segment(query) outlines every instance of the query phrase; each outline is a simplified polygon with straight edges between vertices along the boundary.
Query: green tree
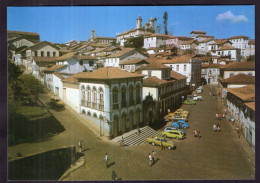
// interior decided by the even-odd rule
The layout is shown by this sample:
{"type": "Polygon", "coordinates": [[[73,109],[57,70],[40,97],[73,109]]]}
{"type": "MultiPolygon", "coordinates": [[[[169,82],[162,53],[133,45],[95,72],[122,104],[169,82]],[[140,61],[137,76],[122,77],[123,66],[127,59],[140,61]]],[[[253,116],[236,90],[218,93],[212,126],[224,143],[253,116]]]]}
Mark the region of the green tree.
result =
{"type": "Polygon", "coordinates": [[[168,15],[166,11],[165,10],[163,18],[164,22],[163,20],[164,30],[165,34],[168,35],[167,25],[168,21],[168,15]]]}
{"type": "Polygon", "coordinates": [[[127,39],[125,43],[124,42],[124,47],[129,47],[133,48],[140,49],[142,48],[144,43],[144,39],[142,35],[141,37],[131,38],[127,39]]]}
{"type": "Polygon", "coordinates": [[[29,74],[24,74],[19,77],[27,89],[28,88],[30,90],[30,94],[31,93],[37,97],[37,95],[44,92],[44,88],[42,84],[41,84],[39,80],[38,80],[33,76],[29,74]]]}

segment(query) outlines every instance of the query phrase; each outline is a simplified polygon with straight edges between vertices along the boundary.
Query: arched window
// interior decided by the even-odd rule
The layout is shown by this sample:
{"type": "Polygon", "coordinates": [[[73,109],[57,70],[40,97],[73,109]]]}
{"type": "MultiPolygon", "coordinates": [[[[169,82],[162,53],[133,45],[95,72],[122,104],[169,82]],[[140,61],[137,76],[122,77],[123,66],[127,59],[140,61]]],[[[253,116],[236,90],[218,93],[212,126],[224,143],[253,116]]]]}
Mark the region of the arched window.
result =
{"type": "Polygon", "coordinates": [[[87,88],[87,107],[89,107],[90,109],[91,105],[91,90],[89,86],[87,88]]]}
{"type": "Polygon", "coordinates": [[[82,114],[86,114],[85,110],[82,110],[82,114]]]}
{"type": "Polygon", "coordinates": [[[101,88],[99,88],[99,109],[100,111],[104,111],[104,96],[103,89],[101,88]]]}
{"type": "Polygon", "coordinates": [[[86,101],[85,98],[86,100],[85,95],[85,88],[86,87],[82,86],[81,91],[82,94],[81,103],[82,106],[86,106],[86,101]]]}
{"type": "Polygon", "coordinates": [[[139,104],[141,101],[141,89],[140,85],[137,85],[136,88],[136,104],[139,104]]]}
{"type": "Polygon", "coordinates": [[[133,105],[134,105],[134,93],[132,92],[134,92],[132,84],[129,89],[129,102],[130,106],[133,105]]]}
{"type": "Polygon", "coordinates": [[[121,98],[122,96],[121,101],[121,107],[127,107],[126,94],[126,89],[124,86],[121,90],[121,98]]]}
{"type": "Polygon", "coordinates": [[[89,110],[87,113],[87,116],[91,116],[91,112],[89,110]]]}
{"type": "Polygon", "coordinates": [[[118,89],[116,88],[114,88],[112,92],[113,92],[113,110],[118,109],[119,109],[118,98],[118,89]]]}
{"type": "Polygon", "coordinates": [[[97,91],[95,87],[93,89],[93,106],[92,106],[95,110],[97,107],[97,91]]]}
{"type": "Polygon", "coordinates": [[[93,118],[97,118],[97,114],[95,112],[93,115],[93,118]]]}

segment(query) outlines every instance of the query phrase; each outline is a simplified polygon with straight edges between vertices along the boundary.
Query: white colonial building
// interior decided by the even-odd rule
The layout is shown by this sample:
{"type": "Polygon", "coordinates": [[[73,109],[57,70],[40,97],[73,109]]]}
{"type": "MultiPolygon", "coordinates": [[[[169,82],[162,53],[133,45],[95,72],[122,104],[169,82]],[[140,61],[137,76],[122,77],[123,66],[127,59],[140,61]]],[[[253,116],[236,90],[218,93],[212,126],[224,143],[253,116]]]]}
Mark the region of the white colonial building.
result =
{"type": "Polygon", "coordinates": [[[110,67],[108,66],[116,67],[120,68],[120,63],[123,61],[137,59],[147,59],[148,57],[143,53],[133,48],[122,48],[122,51],[120,51],[116,53],[110,55],[106,57],[105,62],[105,67],[110,67]]]}
{"type": "Polygon", "coordinates": [[[135,37],[139,37],[147,33],[154,33],[154,20],[152,17],[143,27],[142,24],[142,19],[139,15],[138,18],[136,20],[136,28],[126,31],[118,35],[117,34],[117,38],[116,42],[121,44],[120,45],[120,46],[124,46],[124,42],[129,38],[135,37]]]}
{"type": "Polygon", "coordinates": [[[228,45],[223,45],[225,46],[220,47],[217,51],[218,56],[222,57],[223,56],[228,56],[230,59],[230,61],[239,61],[241,60],[241,56],[240,52],[241,50],[232,46],[228,45]]]}
{"type": "Polygon", "coordinates": [[[78,112],[84,115],[96,128],[100,129],[100,134],[111,138],[119,135],[137,127],[143,125],[142,110],[142,81],[143,75],[124,71],[118,68],[109,67],[105,67],[92,72],[81,72],[63,80],[65,88],[65,101],[77,105],[78,103],[78,112]],[[67,93],[69,89],[71,93],[67,93]]]}
{"type": "Polygon", "coordinates": [[[180,56],[175,56],[170,59],[163,60],[159,60],[157,61],[165,65],[171,67],[173,71],[177,72],[187,77],[187,85],[190,85],[195,84],[195,88],[196,87],[200,86],[201,82],[201,59],[193,57],[196,55],[184,55],[180,56]]]}
{"type": "Polygon", "coordinates": [[[166,40],[174,36],[171,36],[163,34],[153,34],[149,33],[151,34],[146,34],[144,37],[144,44],[143,48],[147,49],[152,47],[153,48],[157,48],[161,46],[166,46],[166,40]]]}
{"type": "Polygon", "coordinates": [[[228,38],[232,44],[233,47],[241,50],[241,56],[246,57],[244,56],[248,56],[250,55],[246,55],[246,49],[248,46],[249,41],[248,39],[249,37],[241,35],[237,36],[235,36],[228,38]]]}

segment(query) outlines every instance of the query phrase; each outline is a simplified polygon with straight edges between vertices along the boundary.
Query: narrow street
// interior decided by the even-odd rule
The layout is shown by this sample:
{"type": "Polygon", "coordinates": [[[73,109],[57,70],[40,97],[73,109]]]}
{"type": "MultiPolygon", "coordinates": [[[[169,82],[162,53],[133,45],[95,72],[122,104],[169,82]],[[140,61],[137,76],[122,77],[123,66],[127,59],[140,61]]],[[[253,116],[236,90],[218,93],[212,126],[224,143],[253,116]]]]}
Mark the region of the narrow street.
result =
{"type": "MultiPolygon", "coordinates": [[[[76,180],[112,180],[112,170],[116,171],[117,176],[123,180],[161,180],[192,179],[254,179],[255,174],[254,169],[243,150],[238,142],[236,134],[235,134],[225,118],[218,122],[215,118],[216,112],[221,112],[220,107],[217,100],[208,96],[208,91],[215,89],[205,86],[202,94],[204,99],[202,102],[198,101],[196,105],[186,105],[182,108],[190,112],[189,122],[190,128],[186,130],[187,136],[185,140],[177,140],[173,139],[177,146],[176,150],[161,150],[159,146],[153,146],[147,143],[135,146],[122,147],[115,143],[104,141],[95,134],[75,116],[75,114],[66,109],[61,111],[50,110],[66,129],[64,132],[43,142],[21,144],[14,146],[8,148],[8,157],[14,157],[18,151],[25,155],[60,147],[68,145],[77,145],[79,140],[83,140],[83,150],[86,160],[86,165],[73,172],[65,181],[76,180]],[[154,150],[156,155],[159,159],[151,168],[148,163],[148,156],[154,150]],[[192,132],[194,128],[200,130],[202,138],[200,139],[193,137],[192,132]],[[219,122],[221,126],[221,132],[213,132],[212,125],[219,122]],[[105,153],[108,153],[110,168],[105,168],[105,153]]],[[[43,102],[47,103],[50,96],[41,96],[43,102]]]]}

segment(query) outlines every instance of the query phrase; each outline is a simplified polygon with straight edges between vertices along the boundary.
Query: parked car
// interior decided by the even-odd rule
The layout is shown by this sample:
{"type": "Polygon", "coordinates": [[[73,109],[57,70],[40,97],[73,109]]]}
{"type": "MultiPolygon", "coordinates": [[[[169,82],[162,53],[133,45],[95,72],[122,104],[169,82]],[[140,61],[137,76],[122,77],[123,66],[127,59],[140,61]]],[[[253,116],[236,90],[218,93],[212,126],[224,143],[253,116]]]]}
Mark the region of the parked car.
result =
{"type": "Polygon", "coordinates": [[[55,98],[51,98],[50,100],[50,104],[56,107],[63,107],[66,105],[59,99],[55,98]]]}
{"type": "Polygon", "coordinates": [[[174,149],[176,147],[174,143],[172,141],[168,141],[163,137],[158,136],[154,137],[151,137],[151,136],[147,138],[147,142],[153,145],[153,146],[156,145],[160,145],[162,141],[163,148],[164,147],[165,147],[169,149],[174,149]]]}
{"type": "Polygon", "coordinates": [[[179,109],[174,112],[176,112],[185,114],[189,115],[189,112],[182,109],[179,109]]]}
{"type": "Polygon", "coordinates": [[[182,135],[182,132],[178,130],[172,130],[164,132],[161,134],[165,137],[167,137],[179,139],[184,139],[185,137],[183,133],[182,135]]]}
{"type": "Polygon", "coordinates": [[[189,105],[195,105],[197,103],[193,100],[187,99],[189,100],[185,100],[184,103],[184,104],[189,105]]]}
{"type": "Polygon", "coordinates": [[[203,100],[202,96],[194,96],[193,99],[195,101],[202,101],[203,100]]]}
{"type": "Polygon", "coordinates": [[[187,116],[182,116],[177,115],[170,117],[170,120],[175,121],[181,120],[188,121],[187,116]]]}
{"type": "MultiPolygon", "coordinates": [[[[168,126],[166,128],[165,126],[164,132],[167,132],[171,130],[176,130],[178,129],[176,127],[168,126]]],[[[186,134],[185,130],[181,129],[179,129],[177,130],[181,131],[182,134],[186,135],[186,134]]]]}
{"type": "Polygon", "coordinates": [[[183,128],[189,128],[188,122],[187,124],[185,121],[183,121],[179,120],[178,122],[174,122],[170,125],[173,127],[178,128],[176,129],[183,128]]]}
{"type": "Polygon", "coordinates": [[[202,89],[201,88],[197,88],[196,91],[197,94],[202,93],[202,89]]]}

